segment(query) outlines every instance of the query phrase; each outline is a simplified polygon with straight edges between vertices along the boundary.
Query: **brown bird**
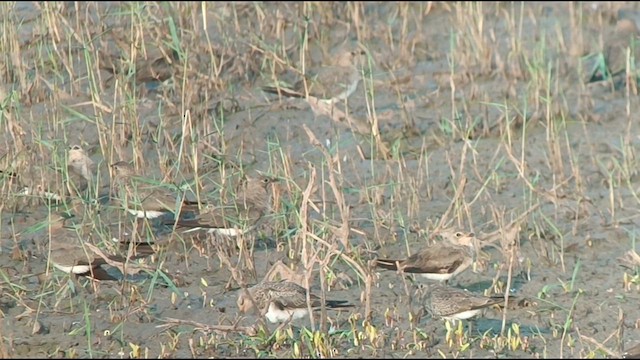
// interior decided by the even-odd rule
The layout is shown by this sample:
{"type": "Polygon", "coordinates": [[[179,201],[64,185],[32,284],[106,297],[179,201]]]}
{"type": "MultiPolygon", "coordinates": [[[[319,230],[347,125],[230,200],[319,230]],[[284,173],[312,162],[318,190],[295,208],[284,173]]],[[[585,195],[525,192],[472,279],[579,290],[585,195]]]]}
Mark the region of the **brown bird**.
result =
{"type": "Polygon", "coordinates": [[[152,219],[163,215],[176,213],[178,207],[182,212],[187,211],[194,211],[198,210],[198,205],[184,200],[180,202],[174,192],[161,185],[152,185],[150,180],[145,182],[143,178],[136,175],[135,171],[131,165],[124,161],[118,161],[110,166],[114,169],[115,177],[115,182],[119,195],[117,201],[130,213],[139,218],[145,218],[152,219]]]}
{"type": "MultiPolygon", "coordinates": [[[[248,289],[249,297],[245,291],[241,292],[238,298],[237,303],[239,310],[244,313],[252,309],[255,305],[260,311],[265,312],[265,316],[271,323],[282,322],[299,319],[308,316],[307,290],[303,287],[293,282],[282,280],[273,282],[269,281],[259,283],[248,289]]],[[[326,300],[325,307],[329,309],[349,308],[354,306],[343,300],[326,300]]],[[[311,306],[312,310],[319,309],[322,304],[321,299],[314,294],[310,294],[311,306]]]]}
{"type": "Polygon", "coordinates": [[[629,348],[622,354],[622,358],[625,359],[640,359],[640,343],[639,343],[629,348]]]}
{"type": "MultiPolygon", "coordinates": [[[[267,186],[278,180],[274,178],[260,175],[256,177],[246,177],[241,185],[241,189],[237,194],[235,204],[213,209],[208,212],[202,213],[194,219],[179,219],[175,222],[176,226],[191,228],[190,231],[205,229],[210,233],[216,233],[221,235],[234,236],[240,235],[251,231],[270,210],[269,197],[267,186]]],[[[164,223],[171,226],[174,222],[164,223]]]]}
{"type": "Polygon", "coordinates": [[[147,49],[147,51],[136,51],[137,56],[135,60],[135,64],[132,63],[132,55],[128,53],[130,48],[130,44],[126,40],[115,37],[117,43],[120,51],[104,49],[99,49],[98,53],[100,61],[99,66],[101,69],[106,70],[113,74],[125,74],[134,73],[136,81],[141,83],[153,81],[164,81],[172,77],[175,72],[175,65],[179,58],[178,52],[174,50],[155,47],[147,49]]]}
{"type": "Polygon", "coordinates": [[[74,184],[69,186],[69,191],[72,195],[76,191],[83,191],[89,188],[93,184],[95,173],[95,164],[82,148],[78,145],[72,145],[68,152],[67,167],[69,171],[70,178],[74,184]]]}
{"type": "MultiPolygon", "coordinates": [[[[118,279],[110,275],[103,269],[100,266],[107,263],[105,259],[97,255],[84,244],[83,236],[77,229],[65,228],[64,223],[67,218],[61,215],[52,214],[49,224],[49,237],[50,243],[49,262],[56,268],[66,273],[71,273],[80,276],[84,276],[91,277],[98,280],[116,280],[118,279]]],[[[118,257],[113,257],[112,260],[124,263],[125,259],[118,257]]]]}
{"type": "Polygon", "coordinates": [[[327,66],[317,69],[308,71],[303,78],[299,79],[291,89],[285,87],[275,86],[268,86],[262,87],[263,91],[289,97],[305,98],[309,95],[322,100],[333,102],[344,100],[350,96],[356,90],[362,75],[359,68],[364,62],[364,58],[365,52],[359,49],[348,51],[343,51],[337,54],[336,59],[336,64],[333,66],[327,66]]]}
{"type": "Polygon", "coordinates": [[[465,290],[437,285],[432,285],[429,290],[426,301],[424,305],[426,310],[435,318],[441,318],[451,320],[455,319],[460,320],[468,319],[477,315],[484,308],[494,305],[504,303],[504,296],[488,297],[483,295],[475,294],[465,290]]]}
{"type": "Polygon", "coordinates": [[[82,148],[78,145],[72,145],[68,152],[68,170],[83,178],[89,183],[91,183],[94,177],[95,169],[95,164],[82,148]]]}
{"type": "Polygon", "coordinates": [[[445,241],[428,247],[419,252],[414,254],[403,260],[377,259],[375,264],[379,267],[390,270],[400,270],[406,273],[413,273],[418,274],[429,280],[447,281],[465,270],[473,263],[473,249],[475,238],[474,233],[452,232],[447,231],[442,233],[445,241]]]}
{"type": "MultiPolygon", "coordinates": [[[[604,41],[605,45],[603,54],[607,73],[614,81],[618,81],[626,74],[627,62],[627,49],[631,50],[631,60],[636,60],[640,59],[640,43],[638,43],[638,37],[640,33],[636,24],[632,19],[619,19],[614,30],[604,41]]],[[[589,82],[602,80],[605,76],[601,72],[602,68],[596,68],[589,82]]]]}

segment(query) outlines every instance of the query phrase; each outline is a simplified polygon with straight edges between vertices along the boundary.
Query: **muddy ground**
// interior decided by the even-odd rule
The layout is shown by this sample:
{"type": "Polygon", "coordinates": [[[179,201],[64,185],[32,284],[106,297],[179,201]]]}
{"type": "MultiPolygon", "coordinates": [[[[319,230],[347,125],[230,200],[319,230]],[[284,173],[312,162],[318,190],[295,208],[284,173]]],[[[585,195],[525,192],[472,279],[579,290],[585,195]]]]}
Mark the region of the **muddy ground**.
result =
{"type": "Polygon", "coordinates": [[[614,87],[607,81],[588,83],[595,61],[620,17],[640,20],[636,3],[524,4],[404,4],[318,3],[296,4],[19,3],[1,5],[3,21],[0,138],[0,217],[0,354],[4,357],[319,357],[617,357],[640,340],[640,264],[622,259],[636,247],[640,179],[637,170],[639,104],[635,83],[614,87]],[[266,222],[244,240],[250,253],[240,252],[231,240],[224,252],[204,236],[185,235],[169,227],[135,220],[112,202],[87,195],[63,205],[20,194],[23,186],[66,191],[66,150],[75,143],[83,147],[98,166],[96,193],[109,195],[111,179],[109,164],[121,159],[134,162],[145,176],[191,187],[219,202],[218,187],[230,188],[243,173],[266,172],[282,179],[271,191],[273,212],[266,222]],[[505,311],[489,308],[473,324],[463,323],[466,335],[447,334],[447,325],[421,311],[421,280],[369,267],[374,256],[406,256],[431,242],[442,227],[474,232],[482,240],[500,229],[512,231],[478,253],[474,267],[454,279],[451,285],[476,291],[512,289],[519,302],[505,311]],[[157,252],[144,263],[155,271],[97,283],[72,278],[48,265],[47,215],[69,208],[92,229],[87,239],[108,252],[120,251],[111,239],[127,240],[135,227],[157,252]],[[326,325],[316,313],[315,326],[325,328],[317,335],[309,336],[310,320],[298,322],[269,338],[254,314],[239,314],[236,304],[240,283],[257,283],[278,260],[302,273],[309,267],[311,289],[332,299],[347,299],[356,306],[348,312],[328,312],[326,325]],[[332,50],[358,42],[366,49],[369,60],[355,94],[337,105],[349,118],[315,113],[304,99],[287,99],[262,92],[261,87],[300,68],[301,53],[309,66],[330,63],[332,50]]]}

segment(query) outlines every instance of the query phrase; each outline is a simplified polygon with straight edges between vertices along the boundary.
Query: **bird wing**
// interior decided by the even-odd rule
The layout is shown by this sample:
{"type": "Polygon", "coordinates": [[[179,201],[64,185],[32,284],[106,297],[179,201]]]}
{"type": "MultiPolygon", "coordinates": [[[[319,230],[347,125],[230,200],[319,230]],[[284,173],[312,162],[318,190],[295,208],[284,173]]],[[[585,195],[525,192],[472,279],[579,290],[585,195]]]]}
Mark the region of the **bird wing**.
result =
{"type": "MultiPolygon", "coordinates": [[[[306,289],[296,283],[284,280],[269,283],[268,289],[269,299],[282,309],[287,308],[291,309],[302,308],[306,308],[307,306],[306,289]]],[[[320,306],[320,301],[318,297],[313,294],[310,294],[311,302],[311,306],[314,307],[320,306]]]]}
{"type": "Polygon", "coordinates": [[[449,274],[454,272],[464,261],[467,256],[466,252],[459,248],[456,248],[436,245],[429,247],[422,251],[412,255],[401,263],[404,272],[411,273],[422,273],[449,274]]]}

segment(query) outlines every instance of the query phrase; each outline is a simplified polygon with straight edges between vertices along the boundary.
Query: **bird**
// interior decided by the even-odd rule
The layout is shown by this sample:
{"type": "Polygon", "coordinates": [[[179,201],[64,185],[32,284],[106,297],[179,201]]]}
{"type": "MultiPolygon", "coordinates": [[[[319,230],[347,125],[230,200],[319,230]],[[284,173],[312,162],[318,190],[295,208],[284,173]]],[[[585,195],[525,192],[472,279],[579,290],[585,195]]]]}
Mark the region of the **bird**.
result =
{"type": "Polygon", "coordinates": [[[364,62],[363,58],[366,52],[358,48],[359,49],[343,50],[336,55],[336,62],[334,66],[325,66],[318,69],[308,71],[305,75],[294,84],[291,89],[279,86],[263,86],[263,91],[289,97],[302,98],[307,98],[307,95],[323,100],[331,102],[335,102],[347,99],[350,95],[354,93],[362,76],[359,68],[364,62]]]}
{"type": "Polygon", "coordinates": [[[479,314],[482,309],[497,304],[504,303],[504,296],[489,297],[472,293],[468,291],[451,287],[447,287],[437,284],[430,287],[426,296],[426,300],[424,305],[425,309],[433,318],[441,318],[447,320],[463,320],[471,318],[479,314]]]}
{"type": "MultiPolygon", "coordinates": [[[[118,192],[118,196],[117,201],[130,213],[138,218],[142,218],[153,219],[168,214],[173,214],[177,212],[177,203],[178,199],[175,193],[162,185],[152,185],[149,180],[145,182],[143,178],[137,175],[132,165],[124,161],[119,161],[111,165],[115,174],[115,181],[118,192]]],[[[198,211],[200,204],[188,201],[183,199],[180,203],[180,212],[189,211],[198,211]]]]}
{"type": "Polygon", "coordinates": [[[176,50],[159,47],[152,45],[146,47],[143,51],[137,49],[134,53],[127,39],[126,31],[120,29],[112,28],[108,30],[113,34],[114,43],[110,46],[106,46],[98,49],[99,68],[108,71],[114,75],[119,74],[127,75],[134,74],[135,80],[140,83],[155,81],[164,81],[172,77],[175,72],[176,63],[180,60],[180,55],[176,50]]]}
{"type": "MultiPolygon", "coordinates": [[[[51,214],[49,224],[49,238],[50,242],[49,261],[56,268],[63,272],[80,276],[85,276],[93,278],[97,280],[118,280],[109,274],[100,266],[106,264],[106,260],[95,253],[86,246],[84,246],[84,241],[80,232],[76,229],[65,228],[64,224],[68,217],[61,214],[51,214]]],[[[124,263],[125,259],[114,256],[111,260],[124,263]]]]}
{"type": "Polygon", "coordinates": [[[72,172],[86,180],[89,184],[91,182],[94,176],[95,168],[95,164],[82,148],[78,145],[73,145],[69,148],[68,155],[68,169],[72,172]]]}
{"type": "MultiPolygon", "coordinates": [[[[612,79],[621,77],[626,73],[627,63],[627,49],[631,48],[631,58],[636,60],[640,59],[640,43],[636,44],[640,32],[634,20],[624,18],[617,21],[615,29],[604,41],[605,45],[603,55],[607,72],[612,79]]],[[[589,82],[599,81],[605,78],[599,65],[594,71],[589,82]]]]}
{"type": "Polygon", "coordinates": [[[238,192],[235,203],[224,207],[214,208],[207,212],[201,213],[193,219],[180,219],[170,222],[165,222],[166,225],[173,225],[175,222],[176,227],[187,228],[191,228],[186,231],[205,230],[209,233],[230,236],[236,236],[244,234],[252,230],[267,213],[270,209],[269,200],[269,194],[266,187],[277,180],[277,178],[269,177],[260,173],[257,177],[246,176],[238,192]]]}
{"type": "Polygon", "coordinates": [[[418,274],[427,279],[438,281],[447,281],[467,269],[473,263],[473,249],[475,238],[474,233],[456,232],[446,231],[442,233],[445,241],[429,246],[405,259],[400,260],[384,259],[376,259],[376,266],[390,270],[397,270],[399,269],[405,273],[413,273],[418,274]]]}
{"type": "MultiPolygon", "coordinates": [[[[240,293],[237,301],[237,305],[240,311],[245,313],[255,307],[264,313],[266,318],[272,323],[291,321],[303,318],[308,315],[309,307],[307,301],[307,289],[293,282],[285,280],[278,281],[263,281],[240,293]]],[[[324,304],[326,308],[331,309],[349,308],[354,307],[345,300],[327,300],[324,304]]],[[[321,299],[314,294],[310,293],[311,306],[312,310],[319,309],[322,305],[321,299]]]]}
{"type": "Polygon", "coordinates": [[[83,191],[89,188],[93,184],[95,171],[95,164],[82,148],[78,145],[71,145],[68,151],[67,167],[71,178],[73,182],[73,186],[69,184],[69,191],[72,195],[76,191],[83,191]]]}
{"type": "Polygon", "coordinates": [[[623,360],[624,359],[640,359],[640,343],[627,349],[622,355],[623,360]]]}

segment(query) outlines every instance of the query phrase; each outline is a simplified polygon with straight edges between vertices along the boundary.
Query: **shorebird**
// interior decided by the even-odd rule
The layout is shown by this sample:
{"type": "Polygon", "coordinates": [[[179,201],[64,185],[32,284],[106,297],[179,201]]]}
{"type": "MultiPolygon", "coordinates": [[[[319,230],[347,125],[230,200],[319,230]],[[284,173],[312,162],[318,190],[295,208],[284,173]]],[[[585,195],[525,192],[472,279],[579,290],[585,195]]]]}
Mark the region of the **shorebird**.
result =
{"type": "Polygon", "coordinates": [[[69,171],[70,178],[74,185],[68,184],[68,190],[70,194],[74,194],[77,191],[83,191],[90,188],[93,184],[95,173],[95,164],[82,148],[78,145],[72,145],[68,151],[67,167],[69,171]]]}
{"type": "Polygon", "coordinates": [[[102,48],[98,50],[99,62],[99,67],[115,75],[133,73],[136,81],[141,83],[153,81],[164,81],[172,77],[175,71],[175,65],[179,60],[179,55],[177,51],[158,47],[150,47],[143,51],[136,51],[135,64],[132,64],[133,56],[129,52],[131,47],[124,34],[112,30],[114,35],[115,45],[119,49],[113,49],[102,48]]]}
{"type": "Polygon", "coordinates": [[[263,91],[289,97],[306,98],[309,96],[322,100],[333,102],[344,100],[354,93],[362,76],[359,68],[364,62],[364,56],[366,53],[360,49],[353,50],[343,50],[336,55],[336,63],[332,66],[325,66],[318,69],[307,71],[305,75],[295,83],[291,89],[285,87],[275,86],[268,86],[262,87],[263,91]]]}
{"type": "Polygon", "coordinates": [[[194,211],[198,210],[198,205],[184,200],[180,202],[175,193],[166,188],[161,185],[153,185],[148,182],[145,183],[143,179],[135,173],[133,166],[124,161],[118,161],[110,166],[114,169],[115,177],[115,182],[118,189],[118,200],[123,207],[130,213],[138,218],[142,218],[153,219],[168,214],[174,214],[179,206],[182,211],[194,211]]]}
{"type": "MultiPolygon", "coordinates": [[[[604,50],[603,54],[607,72],[611,78],[619,78],[626,72],[627,64],[627,49],[631,50],[631,60],[640,60],[640,43],[638,39],[640,32],[634,20],[630,19],[620,19],[617,23],[615,29],[604,41],[604,50]]],[[[601,80],[605,77],[601,72],[602,68],[597,68],[592,75],[590,82],[601,80]]]]}
{"type": "Polygon", "coordinates": [[[405,273],[413,273],[418,274],[427,279],[439,281],[447,281],[467,269],[473,263],[473,249],[475,238],[473,233],[456,232],[444,231],[442,235],[445,241],[436,244],[428,247],[402,260],[380,259],[376,259],[376,265],[382,268],[392,270],[400,270],[405,273]]]}
{"type": "Polygon", "coordinates": [[[83,177],[90,184],[94,176],[95,168],[95,164],[82,148],[78,145],[73,145],[69,148],[68,155],[68,167],[69,171],[74,173],[79,176],[83,177]]]}
{"type": "Polygon", "coordinates": [[[640,359],[640,343],[632,347],[627,349],[622,355],[623,360],[624,359],[640,359]]]}
{"type": "MultiPolygon", "coordinates": [[[[255,307],[260,310],[271,323],[282,322],[300,319],[308,315],[307,290],[303,287],[293,282],[282,280],[271,282],[272,281],[262,282],[257,284],[247,290],[250,296],[244,291],[239,295],[237,302],[238,307],[241,312],[245,313],[255,307]]],[[[324,305],[329,309],[336,309],[354,307],[344,300],[327,300],[324,305]]],[[[322,305],[321,299],[310,292],[311,308],[313,310],[319,309],[322,305]]]]}
{"type": "MultiPolygon", "coordinates": [[[[52,214],[49,224],[49,235],[50,243],[49,262],[56,268],[66,273],[90,277],[99,280],[117,280],[99,266],[107,263],[106,260],[99,256],[90,249],[86,247],[80,233],[76,230],[64,227],[64,222],[68,218],[62,215],[52,214]]],[[[125,262],[123,258],[113,257],[113,261],[120,261],[125,262]]]]}
{"type": "Polygon", "coordinates": [[[494,297],[488,297],[481,295],[472,293],[468,291],[439,285],[432,285],[428,291],[425,303],[425,309],[435,318],[442,318],[448,320],[462,320],[471,318],[479,314],[482,309],[494,305],[504,303],[504,296],[494,297]]]}
{"type": "Polygon", "coordinates": [[[209,233],[213,233],[221,235],[236,236],[243,234],[252,230],[270,209],[269,200],[269,194],[266,186],[278,180],[274,178],[260,175],[256,177],[247,177],[241,185],[241,189],[237,194],[235,204],[212,209],[208,212],[199,214],[195,219],[179,219],[174,222],[166,222],[165,225],[171,225],[175,223],[177,227],[185,227],[191,229],[186,231],[205,230],[209,233]]]}

